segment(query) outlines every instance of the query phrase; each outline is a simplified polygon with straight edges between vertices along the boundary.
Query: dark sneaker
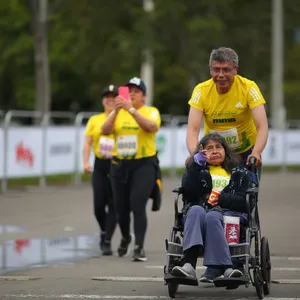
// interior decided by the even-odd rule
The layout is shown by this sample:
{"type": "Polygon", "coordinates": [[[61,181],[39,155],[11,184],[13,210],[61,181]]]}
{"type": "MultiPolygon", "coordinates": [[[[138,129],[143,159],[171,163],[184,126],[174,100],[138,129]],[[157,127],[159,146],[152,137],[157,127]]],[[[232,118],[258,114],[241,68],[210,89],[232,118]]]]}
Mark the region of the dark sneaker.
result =
{"type": "Polygon", "coordinates": [[[218,277],[222,276],[223,274],[222,270],[220,269],[208,267],[207,268],[204,274],[200,277],[199,282],[208,283],[213,283],[213,280],[218,277]]]}
{"type": "Polygon", "coordinates": [[[139,246],[136,246],[134,250],[133,256],[132,257],[132,261],[140,261],[144,262],[147,261],[147,256],[146,258],[145,252],[143,248],[139,246]]]}
{"type": "Polygon", "coordinates": [[[100,239],[99,246],[101,251],[103,251],[103,247],[105,242],[105,233],[101,233],[100,235],[100,239]]]}
{"type": "Polygon", "coordinates": [[[121,242],[119,247],[117,251],[118,256],[121,257],[128,256],[130,254],[131,250],[130,244],[133,242],[133,238],[131,234],[130,237],[128,239],[124,238],[121,239],[121,242]]]}
{"type": "Polygon", "coordinates": [[[102,246],[102,254],[105,256],[109,256],[113,254],[111,247],[111,243],[108,241],[104,241],[103,245],[102,246]]]}

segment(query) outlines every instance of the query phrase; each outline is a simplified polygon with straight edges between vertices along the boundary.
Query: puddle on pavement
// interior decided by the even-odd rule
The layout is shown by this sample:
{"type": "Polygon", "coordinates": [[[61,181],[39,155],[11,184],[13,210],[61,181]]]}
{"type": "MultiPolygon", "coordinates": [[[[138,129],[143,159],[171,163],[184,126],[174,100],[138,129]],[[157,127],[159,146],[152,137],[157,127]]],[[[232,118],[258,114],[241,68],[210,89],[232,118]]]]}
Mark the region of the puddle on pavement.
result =
{"type": "MultiPolygon", "coordinates": [[[[99,234],[91,234],[89,235],[85,235],[64,237],[37,239],[25,239],[5,240],[0,246],[0,274],[5,272],[27,268],[51,265],[59,263],[65,263],[99,255],[97,251],[98,245],[99,234]]],[[[15,226],[0,226],[0,235],[3,233],[10,233],[25,232],[25,229],[15,226]]]]}

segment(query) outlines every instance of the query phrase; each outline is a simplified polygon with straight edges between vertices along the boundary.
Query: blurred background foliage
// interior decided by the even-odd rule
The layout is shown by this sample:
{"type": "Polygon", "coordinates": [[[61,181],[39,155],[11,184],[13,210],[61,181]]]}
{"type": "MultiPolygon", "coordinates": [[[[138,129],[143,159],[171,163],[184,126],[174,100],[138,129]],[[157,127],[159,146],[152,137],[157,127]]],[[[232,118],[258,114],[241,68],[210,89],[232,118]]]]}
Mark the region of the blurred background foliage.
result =
{"type": "MultiPolygon", "coordinates": [[[[59,5],[49,18],[48,39],[48,46],[51,80],[51,110],[95,111],[101,109],[100,92],[105,85],[112,83],[122,85],[131,77],[140,75],[143,49],[147,47],[151,49],[154,55],[155,72],[154,77],[154,105],[160,109],[162,113],[175,114],[188,114],[187,102],[194,86],[199,82],[209,78],[208,67],[209,54],[214,47],[227,46],[234,48],[238,52],[240,60],[240,74],[257,82],[269,105],[270,101],[271,44],[271,1],[251,0],[222,0],[155,0],[155,10],[151,13],[144,12],[142,0],[117,1],[89,0],[60,0],[59,5]]],[[[0,109],[35,109],[35,99],[34,35],[32,28],[32,13],[29,8],[30,0],[1,0],[0,8],[0,109]]],[[[288,119],[300,119],[300,1],[292,0],[284,0],[285,70],[285,102],[288,119]]],[[[57,0],[49,0],[49,12],[57,5],[57,0]]]]}

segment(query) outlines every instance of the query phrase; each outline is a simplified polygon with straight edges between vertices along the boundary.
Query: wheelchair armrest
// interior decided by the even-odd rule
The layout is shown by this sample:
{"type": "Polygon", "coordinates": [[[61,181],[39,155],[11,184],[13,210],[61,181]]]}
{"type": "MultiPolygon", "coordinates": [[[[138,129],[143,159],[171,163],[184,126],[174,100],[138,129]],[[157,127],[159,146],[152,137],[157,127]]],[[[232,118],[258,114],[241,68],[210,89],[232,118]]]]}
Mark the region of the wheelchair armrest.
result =
{"type": "Polygon", "coordinates": [[[172,190],[173,193],[182,194],[183,192],[183,188],[181,187],[177,187],[172,190]]]}

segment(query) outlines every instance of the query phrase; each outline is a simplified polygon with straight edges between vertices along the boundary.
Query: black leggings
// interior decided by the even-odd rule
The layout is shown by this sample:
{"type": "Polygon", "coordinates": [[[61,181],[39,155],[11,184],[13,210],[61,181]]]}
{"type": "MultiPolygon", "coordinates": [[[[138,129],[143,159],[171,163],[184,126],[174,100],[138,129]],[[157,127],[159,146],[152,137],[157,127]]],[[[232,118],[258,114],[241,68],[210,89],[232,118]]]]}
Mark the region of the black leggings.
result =
{"type": "Polygon", "coordinates": [[[147,226],[147,221],[146,208],[147,202],[155,185],[156,173],[155,160],[152,158],[146,158],[128,161],[120,161],[116,164],[112,163],[111,168],[111,181],[113,192],[115,206],[116,208],[118,221],[122,235],[122,237],[128,239],[130,235],[130,213],[133,212],[134,222],[134,227],[135,241],[136,245],[143,247],[147,226]]]}
{"type": "Polygon", "coordinates": [[[115,230],[116,226],[116,213],[114,207],[110,182],[109,175],[111,162],[108,160],[100,159],[96,158],[95,160],[93,173],[92,176],[93,196],[94,204],[94,212],[95,216],[100,228],[103,233],[105,232],[105,240],[110,241],[115,230]],[[108,208],[108,212],[106,212],[106,208],[108,208]]]}

